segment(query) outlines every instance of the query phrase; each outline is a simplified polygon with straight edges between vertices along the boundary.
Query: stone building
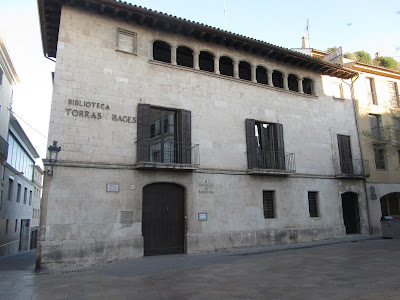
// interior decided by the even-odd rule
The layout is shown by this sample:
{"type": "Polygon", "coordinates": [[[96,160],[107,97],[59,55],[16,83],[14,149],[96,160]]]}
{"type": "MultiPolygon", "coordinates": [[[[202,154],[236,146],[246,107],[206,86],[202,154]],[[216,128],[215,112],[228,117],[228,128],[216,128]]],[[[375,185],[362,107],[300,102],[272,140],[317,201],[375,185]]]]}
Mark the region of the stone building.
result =
{"type": "Polygon", "coordinates": [[[34,249],[37,248],[38,232],[39,232],[40,210],[41,199],[43,184],[43,171],[39,165],[35,165],[34,169],[33,178],[33,183],[34,187],[32,207],[31,229],[30,240],[30,249],[34,249]]]}
{"type": "Polygon", "coordinates": [[[260,41],[118,1],[91,0],[87,1],[58,1],[38,0],[44,53],[56,59],[56,66],[49,132],[49,142],[56,141],[61,148],[57,161],[44,160],[45,175],[43,192],[37,264],[44,268],[97,263],[149,255],[214,251],[239,247],[250,247],[342,237],[349,233],[369,234],[369,224],[364,179],[368,174],[368,163],[362,160],[358,139],[354,107],[350,97],[338,100],[326,94],[323,75],[347,80],[357,75],[354,70],[260,41]]]}

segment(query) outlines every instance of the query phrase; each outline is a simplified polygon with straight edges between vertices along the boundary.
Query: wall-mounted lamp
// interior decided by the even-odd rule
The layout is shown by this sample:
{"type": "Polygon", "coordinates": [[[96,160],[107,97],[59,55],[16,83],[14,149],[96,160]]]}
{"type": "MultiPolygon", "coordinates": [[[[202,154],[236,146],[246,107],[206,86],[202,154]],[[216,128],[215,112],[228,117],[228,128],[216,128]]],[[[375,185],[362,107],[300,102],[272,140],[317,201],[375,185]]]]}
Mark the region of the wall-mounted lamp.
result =
{"type": "Polygon", "coordinates": [[[59,141],[53,141],[53,145],[50,145],[48,148],[50,156],[49,161],[50,165],[50,169],[47,170],[47,175],[49,176],[53,176],[53,168],[55,164],[57,161],[58,154],[61,150],[61,147],[57,147],[57,142],[59,141]]]}

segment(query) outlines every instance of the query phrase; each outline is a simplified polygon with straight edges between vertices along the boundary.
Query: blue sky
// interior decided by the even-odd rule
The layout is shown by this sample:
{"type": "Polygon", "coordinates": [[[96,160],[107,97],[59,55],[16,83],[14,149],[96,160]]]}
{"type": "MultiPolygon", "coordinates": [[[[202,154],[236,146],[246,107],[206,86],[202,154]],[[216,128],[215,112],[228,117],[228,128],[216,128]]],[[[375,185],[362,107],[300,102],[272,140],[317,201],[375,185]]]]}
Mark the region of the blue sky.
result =
{"type": "MultiPolygon", "coordinates": [[[[262,0],[245,1],[233,0],[225,0],[227,11],[227,29],[232,32],[261,40],[286,48],[301,48],[301,39],[309,18],[311,47],[322,50],[335,46],[343,46],[344,53],[364,50],[370,53],[373,58],[377,51],[383,56],[392,56],[400,61],[400,51],[395,49],[400,46],[400,0],[383,0],[379,1],[361,0],[312,1],[308,0],[297,1],[293,0],[280,1],[262,0]]],[[[51,72],[54,68],[54,64],[43,56],[36,0],[16,0],[10,1],[0,0],[0,33],[5,40],[21,82],[16,86],[13,111],[30,125],[20,121],[23,127],[41,156],[45,156],[48,144],[46,139],[48,127],[51,99],[51,72]]],[[[129,2],[172,15],[224,29],[224,0],[205,0],[199,1],[177,0],[139,0],[129,2]]]]}

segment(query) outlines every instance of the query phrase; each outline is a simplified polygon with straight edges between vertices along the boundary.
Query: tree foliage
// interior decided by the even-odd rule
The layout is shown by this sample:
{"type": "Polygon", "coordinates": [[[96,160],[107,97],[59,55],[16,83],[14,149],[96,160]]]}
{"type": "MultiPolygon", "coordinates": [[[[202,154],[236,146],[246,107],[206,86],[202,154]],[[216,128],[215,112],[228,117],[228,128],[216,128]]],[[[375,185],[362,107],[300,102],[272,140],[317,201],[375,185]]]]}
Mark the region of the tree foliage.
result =
{"type": "Polygon", "coordinates": [[[357,62],[363,63],[386,68],[398,71],[400,71],[400,62],[399,62],[392,57],[383,57],[379,56],[373,59],[371,58],[370,54],[366,52],[361,50],[353,53],[349,52],[345,53],[344,56],[345,58],[353,60],[357,62]]]}
{"type": "Polygon", "coordinates": [[[374,59],[374,63],[375,65],[387,68],[396,70],[400,70],[400,63],[395,60],[394,58],[390,57],[378,57],[374,59]]]}
{"type": "Polygon", "coordinates": [[[356,61],[367,64],[372,64],[372,60],[370,54],[364,51],[358,51],[354,53],[356,55],[357,59],[356,61]]]}

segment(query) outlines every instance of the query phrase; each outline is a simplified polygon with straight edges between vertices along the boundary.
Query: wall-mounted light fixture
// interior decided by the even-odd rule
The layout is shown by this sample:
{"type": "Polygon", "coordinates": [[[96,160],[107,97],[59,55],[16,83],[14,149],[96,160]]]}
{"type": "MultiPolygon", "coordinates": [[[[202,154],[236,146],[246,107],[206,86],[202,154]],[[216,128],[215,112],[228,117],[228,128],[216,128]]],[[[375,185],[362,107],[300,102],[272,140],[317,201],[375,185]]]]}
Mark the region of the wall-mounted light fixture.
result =
{"type": "Polygon", "coordinates": [[[50,165],[50,169],[47,170],[47,175],[49,176],[53,176],[53,168],[55,164],[57,161],[58,154],[61,150],[61,147],[57,147],[57,142],[59,141],[53,141],[53,145],[50,145],[48,148],[50,156],[49,161],[50,165]]]}

